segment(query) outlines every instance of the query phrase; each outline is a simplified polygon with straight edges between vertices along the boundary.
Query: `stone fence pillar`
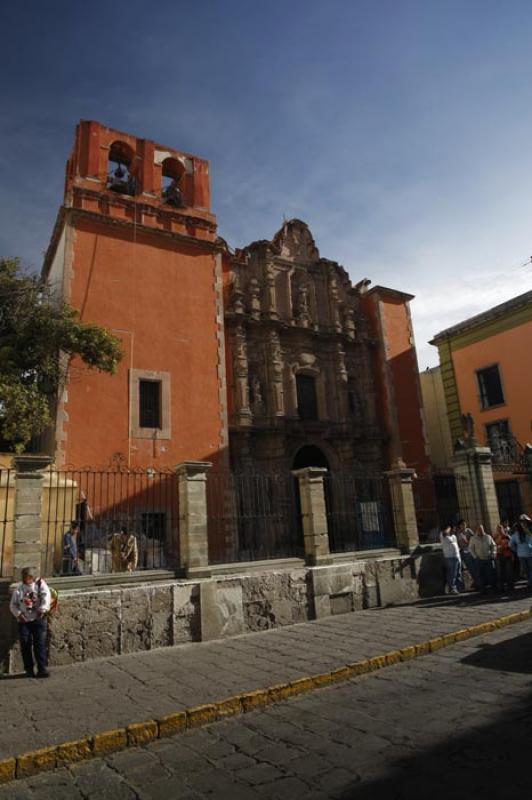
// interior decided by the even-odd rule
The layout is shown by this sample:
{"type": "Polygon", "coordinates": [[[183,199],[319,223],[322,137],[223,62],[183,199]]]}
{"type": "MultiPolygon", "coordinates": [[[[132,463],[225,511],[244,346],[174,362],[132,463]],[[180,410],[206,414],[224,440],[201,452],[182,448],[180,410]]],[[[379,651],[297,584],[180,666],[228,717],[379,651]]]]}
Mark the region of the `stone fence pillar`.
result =
{"type": "Polygon", "coordinates": [[[179,464],[176,468],[179,485],[179,533],[181,565],[185,568],[187,576],[204,577],[211,575],[208,566],[208,526],[206,489],[207,473],[212,466],[210,462],[189,461],[179,464]]]}
{"type": "Polygon", "coordinates": [[[492,454],[489,448],[474,445],[463,450],[456,451],[453,457],[453,462],[460,512],[461,516],[468,521],[470,525],[483,524],[488,532],[493,534],[499,521],[499,512],[495,485],[492,468],[492,454]]]}
{"type": "Polygon", "coordinates": [[[305,556],[307,562],[310,566],[331,563],[325,499],[324,482],[324,476],[327,472],[326,468],[309,467],[292,471],[292,473],[298,479],[301,509],[305,556]]]}
{"type": "Polygon", "coordinates": [[[397,546],[404,552],[409,552],[419,545],[419,539],[412,483],[412,480],[415,470],[399,465],[394,469],[386,472],[389,482],[395,527],[397,546]]]}
{"type": "Polygon", "coordinates": [[[14,581],[20,581],[22,567],[29,566],[34,568],[39,576],[42,568],[41,525],[41,507],[44,475],[43,471],[52,461],[51,457],[44,455],[26,454],[15,457],[14,462],[16,471],[15,484],[15,502],[13,552],[13,563],[14,581]]]}

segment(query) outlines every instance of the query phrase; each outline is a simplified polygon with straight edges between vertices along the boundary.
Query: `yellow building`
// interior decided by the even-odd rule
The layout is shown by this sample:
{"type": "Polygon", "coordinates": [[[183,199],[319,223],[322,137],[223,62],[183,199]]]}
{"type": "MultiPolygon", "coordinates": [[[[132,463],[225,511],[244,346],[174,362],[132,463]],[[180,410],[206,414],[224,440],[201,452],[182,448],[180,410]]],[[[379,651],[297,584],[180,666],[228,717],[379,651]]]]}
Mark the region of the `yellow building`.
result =
{"type": "Polygon", "coordinates": [[[454,446],[476,439],[478,444],[490,447],[493,455],[493,468],[500,513],[514,521],[524,511],[532,515],[532,391],[532,290],[438,333],[430,343],[438,347],[441,373],[441,389],[435,388],[439,379],[425,379],[424,401],[430,445],[435,441],[433,459],[443,457],[445,447],[434,433],[440,426],[441,404],[438,399],[443,389],[451,440],[454,446]]]}

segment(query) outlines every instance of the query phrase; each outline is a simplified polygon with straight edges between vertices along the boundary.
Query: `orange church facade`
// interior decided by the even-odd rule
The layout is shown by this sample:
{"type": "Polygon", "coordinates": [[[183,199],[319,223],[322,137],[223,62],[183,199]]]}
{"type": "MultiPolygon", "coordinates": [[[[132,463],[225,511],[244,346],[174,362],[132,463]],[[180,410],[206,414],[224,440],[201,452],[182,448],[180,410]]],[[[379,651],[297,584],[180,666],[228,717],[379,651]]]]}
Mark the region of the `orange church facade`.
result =
{"type": "Polygon", "coordinates": [[[101,324],[122,340],[123,357],[115,376],[99,374],[73,361],[57,404],[56,426],[48,445],[58,466],[104,468],[116,459],[130,468],[167,468],[185,461],[210,461],[216,466],[244,469],[293,468],[297,452],[320,450],[331,469],[359,467],[374,472],[406,465],[422,475],[431,471],[423,427],[418,372],[409,309],[410,295],[381,287],[368,289],[368,280],[353,286],[342,267],[321,257],[305,224],[295,219],[285,224],[272,241],[261,240],[234,254],[217,234],[216,220],[211,210],[208,162],[192,155],[111,129],[91,120],[79,122],[73,149],[67,164],[65,194],[42,272],[55,291],[81,313],[82,320],[101,324]]]}

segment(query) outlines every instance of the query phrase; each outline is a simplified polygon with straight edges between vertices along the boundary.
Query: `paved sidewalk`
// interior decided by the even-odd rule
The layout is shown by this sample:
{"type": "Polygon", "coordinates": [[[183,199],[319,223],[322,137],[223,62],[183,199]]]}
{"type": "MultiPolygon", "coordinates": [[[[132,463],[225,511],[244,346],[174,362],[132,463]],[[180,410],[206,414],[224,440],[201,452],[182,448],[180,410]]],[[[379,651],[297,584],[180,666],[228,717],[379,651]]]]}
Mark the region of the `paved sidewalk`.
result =
{"type": "Polygon", "coordinates": [[[193,706],[224,699],[229,696],[341,667],[345,664],[425,641],[430,638],[531,608],[531,596],[521,589],[511,597],[470,595],[432,599],[390,608],[351,613],[265,632],[218,641],[178,646],[54,669],[50,680],[41,681],[11,677],[0,680],[0,758],[92,735],[98,732],[161,716],[193,706]]]}

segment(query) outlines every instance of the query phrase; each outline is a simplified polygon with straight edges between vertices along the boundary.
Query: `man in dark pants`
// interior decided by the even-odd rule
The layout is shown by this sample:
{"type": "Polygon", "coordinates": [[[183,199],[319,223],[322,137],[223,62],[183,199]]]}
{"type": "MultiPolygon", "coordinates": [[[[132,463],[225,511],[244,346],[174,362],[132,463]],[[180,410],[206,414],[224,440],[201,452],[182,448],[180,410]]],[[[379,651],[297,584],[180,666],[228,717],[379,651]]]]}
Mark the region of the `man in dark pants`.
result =
{"type": "Polygon", "coordinates": [[[36,578],[36,570],[30,567],[25,567],[22,571],[22,582],[15,587],[10,600],[10,609],[18,623],[20,643],[25,672],[28,677],[34,677],[34,656],[37,666],[37,678],[49,678],[47,667],[46,640],[48,623],[45,615],[49,611],[51,603],[51,596],[49,588],[42,578],[36,578]]]}

